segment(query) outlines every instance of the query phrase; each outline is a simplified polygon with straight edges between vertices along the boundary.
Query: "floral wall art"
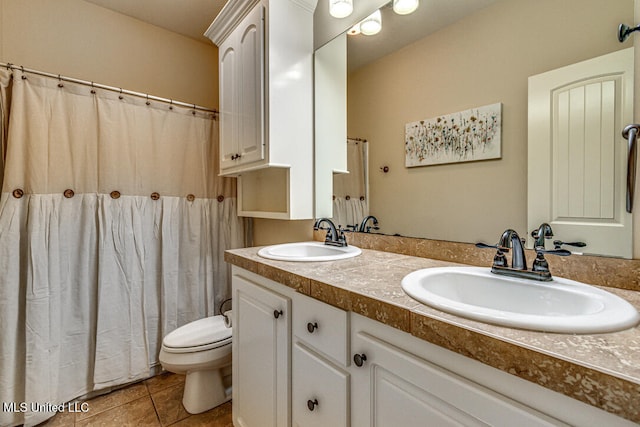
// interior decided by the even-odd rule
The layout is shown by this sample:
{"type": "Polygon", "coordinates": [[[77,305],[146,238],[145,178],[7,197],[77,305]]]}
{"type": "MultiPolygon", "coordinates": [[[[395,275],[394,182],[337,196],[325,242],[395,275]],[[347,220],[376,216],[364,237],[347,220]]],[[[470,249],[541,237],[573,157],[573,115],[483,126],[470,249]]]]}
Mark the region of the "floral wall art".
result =
{"type": "Polygon", "coordinates": [[[502,103],[497,103],[490,105],[474,108],[464,111],[405,124],[405,167],[413,167],[501,158],[501,115],[502,103]]]}

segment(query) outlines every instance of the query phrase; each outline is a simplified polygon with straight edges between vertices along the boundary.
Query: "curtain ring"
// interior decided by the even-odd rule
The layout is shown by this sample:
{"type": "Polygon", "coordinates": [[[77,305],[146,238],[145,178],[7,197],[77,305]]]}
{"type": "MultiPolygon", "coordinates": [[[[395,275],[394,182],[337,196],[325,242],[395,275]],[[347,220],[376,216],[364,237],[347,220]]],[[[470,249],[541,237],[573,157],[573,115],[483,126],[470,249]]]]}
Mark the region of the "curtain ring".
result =
{"type": "Polygon", "coordinates": [[[334,194],[332,197],[332,200],[335,200],[336,198],[336,197],[334,194]]]}
{"type": "Polygon", "coordinates": [[[192,194],[188,194],[186,197],[186,198],[189,202],[193,202],[195,200],[195,196],[192,194]]]}
{"type": "Polygon", "coordinates": [[[96,94],[96,92],[94,88],[94,83],[92,80],[91,84],[91,88],[92,88],[90,92],[92,94],[96,94]]]}
{"type": "Polygon", "coordinates": [[[73,190],[72,189],[68,189],[64,191],[63,194],[65,198],[72,198],[74,195],[75,194],[73,190]]]}
{"type": "Polygon", "coordinates": [[[61,87],[65,87],[64,86],[61,80],[61,76],[62,75],[58,74],[58,81],[59,79],[58,87],[63,88],[61,87]]]}
{"type": "Polygon", "coordinates": [[[149,96],[150,95],[146,94],[146,105],[149,106],[150,104],[149,100],[149,96]]]}
{"type": "Polygon", "coordinates": [[[22,66],[20,66],[22,74],[21,77],[22,80],[26,80],[27,78],[24,74],[24,66],[20,65],[22,66]]]}
{"type": "Polygon", "coordinates": [[[196,106],[197,105],[193,104],[193,108],[192,115],[196,115],[196,106]]]}
{"type": "Polygon", "coordinates": [[[172,110],[173,110],[173,101],[171,98],[170,103],[169,109],[172,110]]]}
{"type": "Polygon", "coordinates": [[[23,197],[24,193],[25,192],[21,189],[15,189],[12,193],[13,197],[17,198],[18,199],[23,197]]]}
{"type": "Polygon", "coordinates": [[[113,199],[119,199],[121,195],[119,191],[113,191],[110,193],[110,197],[113,199]]]}
{"type": "Polygon", "coordinates": [[[364,201],[365,200],[365,196],[360,196],[360,201],[364,201]]]}
{"type": "Polygon", "coordinates": [[[345,198],[346,200],[350,200],[352,198],[348,195],[346,195],[345,198]]]}
{"type": "Polygon", "coordinates": [[[119,91],[120,95],[119,93],[119,99],[122,100],[125,98],[122,96],[123,90],[124,89],[120,88],[120,93],[119,91]]]}
{"type": "Polygon", "coordinates": [[[224,201],[225,197],[223,195],[219,195],[218,197],[217,195],[217,201],[220,202],[220,203],[224,201]]]}
{"type": "Polygon", "coordinates": [[[150,198],[155,201],[156,199],[157,201],[160,197],[160,194],[156,192],[152,192],[154,193],[151,193],[150,198]]]}

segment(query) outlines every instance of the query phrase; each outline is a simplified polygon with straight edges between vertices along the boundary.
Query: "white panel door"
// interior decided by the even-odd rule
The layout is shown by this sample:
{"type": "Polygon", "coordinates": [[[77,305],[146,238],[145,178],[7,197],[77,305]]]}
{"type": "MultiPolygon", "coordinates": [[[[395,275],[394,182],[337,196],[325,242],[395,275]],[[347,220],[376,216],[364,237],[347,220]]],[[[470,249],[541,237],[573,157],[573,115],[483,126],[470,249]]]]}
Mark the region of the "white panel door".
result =
{"type": "Polygon", "coordinates": [[[233,357],[232,375],[233,379],[233,411],[234,425],[241,427],[271,427],[288,426],[290,422],[289,408],[290,390],[290,321],[291,303],[290,299],[259,286],[235,274],[232,281],[233,289],[233,339],[232,343],[233,357]]]}
{"type": "Polygon", "coordinates": [[[528,189],[528,227],[531,232],[544,222],[551,224],[556,238],[565,242],[580,241],[587,243],[584,253],[632,258],[632,218],[625,208],[627,144],[621,134],[623,127],[633,121],[633,49],[630,48],[534,76],[529,78],[528,189]]]}

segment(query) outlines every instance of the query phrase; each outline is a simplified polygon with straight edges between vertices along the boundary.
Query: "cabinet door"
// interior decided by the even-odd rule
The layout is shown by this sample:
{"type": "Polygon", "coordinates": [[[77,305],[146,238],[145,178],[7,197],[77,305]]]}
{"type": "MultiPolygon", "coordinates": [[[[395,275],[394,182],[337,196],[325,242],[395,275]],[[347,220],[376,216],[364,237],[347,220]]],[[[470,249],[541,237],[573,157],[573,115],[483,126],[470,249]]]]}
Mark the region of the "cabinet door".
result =
{"type": "Polygon", "coordinates": [[[233,314],[234,318],[233,329],[233,411],[234,425],[245,427],[267,427],[288,426],[290,422],[289,409],[290,389],[289,385],[290,371],[290,299],[259,286],[235,274],[233,278],[233,314]]]}
{"type": "Polygon", "coordinates": [[[344,427],[348,426],[349,375],[309,349],[299,342],[294,345],[293,354],[292,377],[292,415],[294,427],[344,427]]]}
{"type": "Polygon", "coordinates": [[[526,426],[565,425],[559,422],[490,390],[430,363],[364,332],[357,332],[353,338],[352,347],[357,354],[364,355],[362,366],[352,365],[352,425],[357,426],[491,426],[510,425],[526,426]]]}
{"type": "Polygon", "coordinates": [[[239,78],[237,82],[240,96],[239,107],[239,125],[238,152],[239,156],[238,163],[243,164],[262,160],[264,156],[264,55],[265,48],[264,41],[264,7],[258,6],[248,14],[235,31],[238,36],[238,45],[240,68],[239,78]]]}
{"type": "Polygon", "coordinates": [[[238,138],[238,122],[236,118],[239,112],[238,105],[238,61],[235,43],[236,39],[233,34],[219,47],[219,69],[220,125],[220,168],[221,170],[235,165],[235,157],[238,152],[237,144],[238,138]]]}

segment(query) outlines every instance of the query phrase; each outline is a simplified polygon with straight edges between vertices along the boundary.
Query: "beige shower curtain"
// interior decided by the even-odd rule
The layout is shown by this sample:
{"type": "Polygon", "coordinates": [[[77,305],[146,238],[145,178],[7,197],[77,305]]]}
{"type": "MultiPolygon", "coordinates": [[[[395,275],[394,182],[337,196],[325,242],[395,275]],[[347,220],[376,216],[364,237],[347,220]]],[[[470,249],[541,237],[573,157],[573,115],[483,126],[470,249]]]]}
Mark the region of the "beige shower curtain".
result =
{"type": "MultiPolygon", "coordinates": [[[[80,85],[16,71],[10,84],[7,70],[0,70],[0,87],[11,89],[7,138],[0,145],[6,153],[0,205],[0,402],[61,403],[95,390],[144,378],[156,363],[163,336],[183,323],[214,314],[221,301],[229,296],[228,270],[222,259],[224,249],[242,246],[242,226],[236,215],[235,180],[217,178],[217,121],[210,114],[155,102],[80,85]]],[[[0,425],[37,424],[54,414],[29,410],[24,413],[0,412],[0,425]]],[[[0,100],[3,114],[8,108],[4,89],[0,100]]]]}
{"type": "Polygon", "coordinates": [[[365,217],[369,215],[368,188],[368,147],[367,142],[359,139],[347,139],[347,166],[349,173],[345,174],[334,175],[333,223],[341,225],[345,228],[358,226],[365,217]]]}

